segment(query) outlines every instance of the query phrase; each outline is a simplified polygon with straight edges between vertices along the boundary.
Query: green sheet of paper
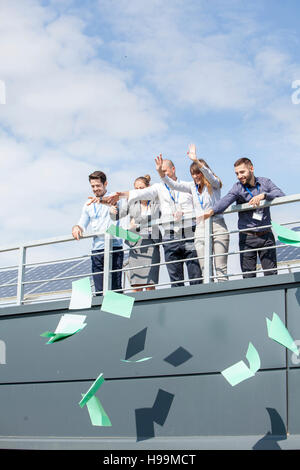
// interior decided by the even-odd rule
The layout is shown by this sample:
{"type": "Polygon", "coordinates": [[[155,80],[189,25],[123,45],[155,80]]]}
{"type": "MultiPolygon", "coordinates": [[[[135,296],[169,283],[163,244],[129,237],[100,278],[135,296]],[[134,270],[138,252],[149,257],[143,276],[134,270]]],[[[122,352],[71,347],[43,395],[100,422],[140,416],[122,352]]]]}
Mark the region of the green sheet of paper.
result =
{"type": "Polygon", "coordinates": [[[280,237],[283,239],[290,240],[288,241],[300,242],[300,232],[297,232],[279,224],[272,222],[272,226],[278,237],[280,237]]]}
{"type": "Polygon", "coordinates": [[[278,241],[279,241],[285,244],[295,246],[300,246],[300,242],[292,240],[286,239],[280,236],[278,236],[278,241]]]}
{"type": "Polygon", "coordinates": [[[247,349],[246,357],[249,363],[250,369],[253,374],[255,374],[260,368],[261,364],[260,357],[256,349],[251,342],[249,342],[248,351],[247,349]]]}
{"type": "Polygon", "coordinates": [[[97,397],[93,396],[92,396],[87,403],[86,403],[90,418],[93,426],[112,426],[111,422],[107,414],[106,414],[100,401],[97,397]]]}
{"type": "Polygon", "coordinates": [[[273,313],[273,317],[271,321],[267,318],[266,318],[268,334],[269,337],[293,352],[298,356],[299,352],[297,347],[294,341],[289,332],[280,318],[276,313],[273,313]]]}
{"type": "Polygon", "coordinates": [[[107,291],[104,296],[101,308],[101,311],[103,311],[122,316],[128,318],[130,318],[135,298],[126,295],[117,293],[112,291],[107,291]]]}
{"type": "Polygon", "coordinates": [[[79,403],[79,406],[82,407],[87,403],[100,387],[103,383],[105,380],[103,376],[103,373],[101,373],[93,383],[92,385],[86,393],[87,394],[84,394],[82,399],[79,403]]]}
{"type": "Polygon", "coordinates": [[[127,360],[121,359],[122,362],[131,363],[137,363],[146,361],[152,359],[152,357],[147,357],[137,360],[127,360]]]}
{"type": "Polygon", "coordinates": [[[123,229],[122,227],[118,226],[112,224],[107,230],[106,232],[112,235],[113,236],[118,237],[131,242],[137,242],[141,237],[137,234],[128,230],[123,229]]]}
{"type": "Polygon", "coordinates": [[[86,315],[82,315],[64,314],[60,319],[55,332],[46,331],[40,335],[43,337],[47,337],[51,339],[45,344],[50,344],[54,342],[62,340],[66,338],[75,334],[83,329],[87,325],[84,322],[86,315]]]}
{"type": "Polygon", "coordinates": [[[254,374],[247,366],[244,362],[245,361],[239,361],[239,362],[229,367],[221,372],[221,373],[229,383],[233,386],[234,386],[247,379],[254,376],[254,374]]]}
{"type": "Polygon", "coordinates": [[[250,341],[247,350],[246,357],[249,363],[250,368],[246,365],[244,361],[240,361],[229,367],[221,372],[222,374],[231,385],[234,386],[243,381],[249,378],[254,376],[259,369],[261,365],[260,357],[256,349],[250,341]]]}
{"type": "Polygon", "coordinates": [[[72,332],[74,333],[54,333],[54,334],[49,340],[46,344],[51,344],[51,343],[66,339],[67,338],[75,334],[81,330],[82,329],[77,329],[79,330],[72,332]]]}
{"type": "Polygon", "coordinates": [[[92,294],[90,282],[90,277],[85,278],[81,279],[72,282],[72,291],[71,298],[69,306],[69,309],[77,309],[90,308],[92,301],[92,294]]]}

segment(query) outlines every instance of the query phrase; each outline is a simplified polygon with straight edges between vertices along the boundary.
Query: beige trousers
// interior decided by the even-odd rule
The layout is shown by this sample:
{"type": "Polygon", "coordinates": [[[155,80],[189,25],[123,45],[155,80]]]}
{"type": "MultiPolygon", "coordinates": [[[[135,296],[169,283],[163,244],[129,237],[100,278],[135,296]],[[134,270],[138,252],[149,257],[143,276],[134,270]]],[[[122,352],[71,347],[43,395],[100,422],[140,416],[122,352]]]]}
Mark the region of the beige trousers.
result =
{"type": "MultiPolygon", "coordinates": [[[[224,232],[227,232],[228,230],[224,219],[213,219],[212,222],[213,241],[212,246],[212,250],[214,255],[220,255],[214,257],[215,274],[217,277],[218,282],[224,281],[228,280],[227,273],[227,266],[229,242],[229,234],[224,232]]],[[[198,260],[202,271],[202,276],[204,276],[204,223],[200,223],[196,225],[195,236],[195,247],[197,252],[197,256],[203,258],[198,260]]]]}

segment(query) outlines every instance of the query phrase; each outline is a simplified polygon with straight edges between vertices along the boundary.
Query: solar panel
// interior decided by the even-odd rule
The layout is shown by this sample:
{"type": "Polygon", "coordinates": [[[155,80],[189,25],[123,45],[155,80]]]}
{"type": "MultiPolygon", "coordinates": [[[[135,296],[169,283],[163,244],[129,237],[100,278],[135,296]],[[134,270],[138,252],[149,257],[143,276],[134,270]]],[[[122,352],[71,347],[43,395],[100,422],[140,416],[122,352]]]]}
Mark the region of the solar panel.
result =
{"type": "MultiPolygon", "coordinates": [[[[37,281],[31,284],[24,284],[24,295],[27,296],[46,294],[68,291],[72,290],[72,276],[83,275],[87,274],[91,272],[91,263],[90,258],[80,260],[74,260],[44,265],[34,266],[25,268],[24,282],[37,281]],[[70,277],[70,279],[60,279],[60,277],[70,277]],[[55,281],[48,281],[48,279],[52,279],[55,278],[55,281]]],[[[0,271],[0,299],[3,300],[17,296],[17,282],[18,270],[16,269],[0,271]],[[2,284],[12,284],[10,285],[5,285],[1,287],[2,284]]]]}

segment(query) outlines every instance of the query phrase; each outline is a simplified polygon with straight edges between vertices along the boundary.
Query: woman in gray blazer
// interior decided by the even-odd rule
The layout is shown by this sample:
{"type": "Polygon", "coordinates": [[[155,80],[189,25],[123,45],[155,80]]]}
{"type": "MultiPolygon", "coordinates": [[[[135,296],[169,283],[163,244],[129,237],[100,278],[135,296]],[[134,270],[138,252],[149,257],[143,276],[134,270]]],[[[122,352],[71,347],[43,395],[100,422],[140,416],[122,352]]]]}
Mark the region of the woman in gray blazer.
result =
{"type": "MultiPolygon", "coordinates": [[[[140,235],[141,238],[135,243],[127,242],[130,248],[129,253],[129,270],[130,284],[134,292],[141,291],[145,288],[147,290],[154,290],[159,278],[159,272],[160,254],[159,245],[154,244],[160,241],[160,232],[158,226],[152,227],[148,225],[151,220],[159,219],[160,215],[159,200],[150,201],[142,200],[127,204],[120,209],[119,218],[129,215],[130,219],[129,230],[140,235]],[[156,264],[156,266],[151,265],[156,264]]],[[[150,186],[151,177],[148,175],[137,177],[134,183],[134,189],[143,189],[150,186]]]]}

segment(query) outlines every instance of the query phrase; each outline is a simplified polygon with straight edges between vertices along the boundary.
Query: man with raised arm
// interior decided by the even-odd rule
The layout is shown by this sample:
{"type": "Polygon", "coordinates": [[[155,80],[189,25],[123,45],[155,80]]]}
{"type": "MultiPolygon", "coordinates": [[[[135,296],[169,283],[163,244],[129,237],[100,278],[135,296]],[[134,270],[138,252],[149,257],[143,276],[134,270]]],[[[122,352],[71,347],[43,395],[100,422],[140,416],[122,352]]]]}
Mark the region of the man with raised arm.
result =
{"type": "MultiPolygon", "coordinates": [[[[104,233],[112,223],[108,202],[107,185],[107,179],[105,174],[101,171],[96,171],[89,175],[89,180],[94,196],[89,197],[90,201],[84,204],[78,224],[73,226],[72,230],[72,234],[75,239],[79,240],[90,224],[93,232],[103,232],[103,234],[93,238],[92,247],[92,267],[93,277],[96,295],[102,295],[103,287],[104,252],[104,233]]],[[[122,269],[123,265],[123,258],[124,254],[122,250],[123,245],[121,239],[113,237],[113,244],[112,270],[122,269]]],[[[122,289],[122,270],[112,274],[112,290],[122,289]]]]}
{"type": "MultiPolygon", "coordinates": [[[[172,287],[184,286],[184,263],[186,264],[190,285],[198,284],[202,282],[200,265],[198,261],[193,239],[195,226],[192,226],[192,222],[186,224],[184,229],[182,217],[186,215],[192,216],[193,210],[192,196],[189,194],[171,190],[168,186],[163,183],[156,183],[146,188],[122,192],[117,192],[115,197],[113,194],[109,199],[109,203],[115,203],[119,197],[127,197],[129,204],[139,200],[159,200],[162,221],[166,221],[162,225],[164,231],[163,240],[164,253],[166,262],[172,262],[166,264],[172,287]]],[[[168,159],[163,159],[163,168],[168,177],[177,181],[176,170],[172,161],[168,159]]]]}
{"type": "Polygon", "coordinates": [[[271,201],[276,197],[280,197],[285,195],[270,179],[263,177],[255,177],[253,164],[249,158],[240,158],[234,164],[235,171],[238,181],[225,196],[215,203],[211,210],[207,211],[204,215],[205,219],[214,215],[223,213],[228,206],[235,202],[238,204],[248,203],[252,206],[254,210],[240,211],[238,215],[238,222],[239,236],[240,262],[244,278],[256,277],[256,269],[257,257],[259,257],[265,275],[272,275],[277,274],[277,263],[275,243],[275,239],[270,226],[271,224],[270,207],[260,207],[260,202],[264,200],[271,201]]]}

